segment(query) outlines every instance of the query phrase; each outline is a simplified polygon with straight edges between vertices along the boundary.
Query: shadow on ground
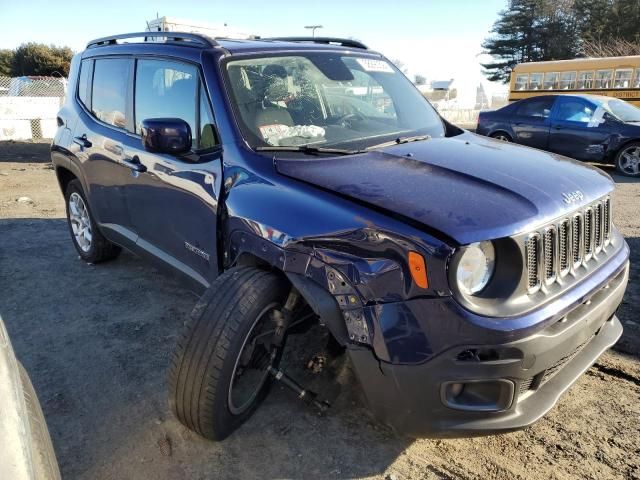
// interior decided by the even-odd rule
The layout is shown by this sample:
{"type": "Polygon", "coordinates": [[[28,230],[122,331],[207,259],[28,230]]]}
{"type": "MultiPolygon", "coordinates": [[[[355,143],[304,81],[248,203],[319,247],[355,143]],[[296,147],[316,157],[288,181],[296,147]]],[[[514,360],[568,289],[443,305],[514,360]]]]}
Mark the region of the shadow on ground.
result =
{"type": "Polygon", "coordinates": [[[320,374],[315,376],[302,367],[321,345],[302,335],[287,352],[289,373],[328,396],[334,405],[329,415],[321,418],[286,391],[276,387],[252,419],[224,443],[207,442],[182,427],[168,412],[165,381],[167,365],[177,334],[196,299],[192,294],[126,251],[115,261],[93,267],[79,260],[70,240],[65,219],[0,220],[0,309],[18,356],[29,372],[39,395],[50,428],[64,478],[109,478],[117,471],[120,478],[217,478],[216,471],[211,471],[212,459],[218,474],[227,478],[352,478],[382,473],[410,444],[370,419],[347,363],[341,357],[320,374]],[[172,456],[163,457],[157,443],[166,436],[172,445],[172,456]]]}
{"type": "Polygon", "coordinates": [[[31,141],[0,141],[0,161],[5,162],[34,163],[50,163],[50,150],[51,140],[31,141]]]}

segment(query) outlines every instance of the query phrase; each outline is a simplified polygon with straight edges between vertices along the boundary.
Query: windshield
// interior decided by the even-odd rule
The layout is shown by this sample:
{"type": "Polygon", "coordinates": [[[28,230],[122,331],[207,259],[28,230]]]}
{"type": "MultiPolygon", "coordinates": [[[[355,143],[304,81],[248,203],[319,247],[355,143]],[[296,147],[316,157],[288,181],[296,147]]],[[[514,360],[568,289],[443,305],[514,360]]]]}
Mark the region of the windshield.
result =
{"type": "Polygon", "coordinates": [[[629,103],[618,99],[607,100],[604,105],[605,109],[606,109],[616,117],[621,120],[625,122],[631,122],[640,121],[640,108],[636,107],[629,103]]]}
{"type": "Polygon", "coordinates": [[[254,148],[274,146],[295,147],[304,146],[342,148],[361,150],[393,139],[421,135],[435,137],[445,136],[444,126],[438,115],[428,102],[392,64],[377,57],[353,56],[330,52],[322,53],[307,52],[288,56],[272,56],[228,61],[226,69],[240,126],[246,141],[254,148]]]}

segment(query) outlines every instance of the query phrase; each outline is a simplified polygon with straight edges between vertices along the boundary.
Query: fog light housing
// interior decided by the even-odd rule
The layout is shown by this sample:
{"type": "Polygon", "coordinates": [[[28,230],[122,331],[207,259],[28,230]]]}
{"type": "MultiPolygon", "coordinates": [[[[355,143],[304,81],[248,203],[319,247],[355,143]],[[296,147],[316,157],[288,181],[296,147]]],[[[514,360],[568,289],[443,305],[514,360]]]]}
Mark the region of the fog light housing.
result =
{"type": "Polygon", "coordinates": [[[490,412],[496,412],[506,410],[512,405],[515,391],[515,384],[511,380],[503,379],[497,379],[493,380],[481,380],[455,381],[443,383],[441,387],[441,400],[447,407],[458,410],[490,412]]]}

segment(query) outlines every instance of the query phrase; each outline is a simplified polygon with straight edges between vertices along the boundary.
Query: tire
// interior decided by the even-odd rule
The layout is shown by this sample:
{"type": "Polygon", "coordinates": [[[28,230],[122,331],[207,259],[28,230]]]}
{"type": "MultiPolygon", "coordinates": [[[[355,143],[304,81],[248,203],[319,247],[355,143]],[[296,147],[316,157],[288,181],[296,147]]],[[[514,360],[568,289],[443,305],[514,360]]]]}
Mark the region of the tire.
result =
{"type": "Polygon", "coordinates": [[[65,192],[65,204],[69,229],[73,243],[78,253],[83,260],[89,263],[99,263],[114,259],[119,255],[121,248],[107,240],[101,233],[90,211],[88,202],[79,181],[75,179],[69,182],[65,192]],[[88,233],[90,236],[90,240],[76,235],[74,228],[78,228],[78,216],[82,217],[82,226],[89,227],[88,233]],[[80,203],[85,206],[82,215],[76,215],[77,207],[80,203]]]}
{"type": "Polygon", "coordinates": [[[640,177],[640,142],[632,142],[622,147],[616,155],[615,162],[616,170],[622,175],[630,177],[640,177]]]}
{"type": "MultiPolygon", "coordinates": [[[[265,309],[278,308],[285,302],[290,287],[288,283],[275,274],[250,267],[238,267],[225,272],[210,287],[195,306],[175,349],[169,373],[169,401],[171,409],[180,422],[193,431],[210,440],[223,440],[249,418],[265,397],[271,384],[270,374],[265,374],[260,385],[258,381],[253,395],[241,409],[234,408],[232,385],[245,343],[261,322],[266,322],[265,309]]],[[[281,348],[269,364],[277,368],[282,352],[281,348]]],[[[251,367],[245,366],[243,373],[251,367]]],[[[254,361],[252,355],[249,364],[254,361]]]]}
{"type": "Polygon", "coordinates": [[[48,429],[38,398],[28,375],[22,364],[18,362],[18,368],[23,390],[23,394],[27,411],[30,430],[31,434],[32,456],[32,462],[34,473],[34,478],[45,480],[60,480],[61,476],[48,429]]]}
{"type": "Polygon", "coordinates": [[[500,132],[495,132],[490,135],[490,137],[495,139],[498,140],[506,142],[511,142],[513,141],[510,135],[505,132],[499,131],[500,132]]]}

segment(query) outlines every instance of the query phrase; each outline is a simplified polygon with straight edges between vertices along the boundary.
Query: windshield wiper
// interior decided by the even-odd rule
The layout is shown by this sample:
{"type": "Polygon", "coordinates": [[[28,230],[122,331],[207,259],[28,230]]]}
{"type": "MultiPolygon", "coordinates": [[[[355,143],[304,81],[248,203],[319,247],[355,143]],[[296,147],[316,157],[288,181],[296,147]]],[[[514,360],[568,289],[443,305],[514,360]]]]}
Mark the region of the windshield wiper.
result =
{"type": "Polygon", "coordinates": [[[364,152],[361,150],[353,150],[324,147],[320,147],[305,145],[301,145],[299,146],[259,146],[255,147],[255,151],[272,151],[276,152],[280,151],[287,152],[300,152],[308,154],[323,154],[346,155],[351,155],[364,152]]]}
{"type": "Polygon", "coordinates": [[[379,148],[401,144],[413,142],[418,141],[422,141],[431,139],[431,135],[417,135],[415,136],[408,136],[402,137],[402,136],[390,141],[368,147],[367,146],[367,150],[379,148]]]}

